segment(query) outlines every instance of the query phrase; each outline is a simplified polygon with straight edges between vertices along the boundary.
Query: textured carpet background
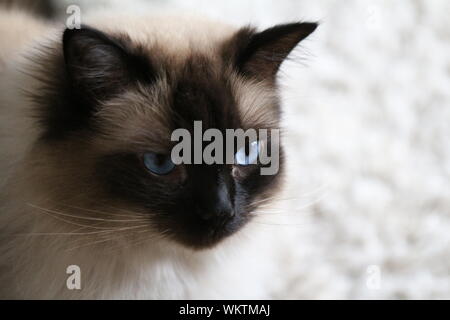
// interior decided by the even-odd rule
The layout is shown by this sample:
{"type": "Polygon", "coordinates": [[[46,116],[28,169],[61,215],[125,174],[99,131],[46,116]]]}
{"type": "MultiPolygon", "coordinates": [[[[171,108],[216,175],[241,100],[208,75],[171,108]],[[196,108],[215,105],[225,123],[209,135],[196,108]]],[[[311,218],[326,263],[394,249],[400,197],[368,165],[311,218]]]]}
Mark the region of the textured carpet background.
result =
{"type": "Polygon", "coordinates": [[[195,11],[236,24],[253,23],[261,27],[294,20],[320,20],[322,24],[315,34],[301,45],[283,67],[280,76],[284,101],[289,172],[285,200],[280,202],[278,213],[268,218],[267,232],[282,232],[289,240],[289,251],[279,255],[285,271],[277,279],[278,286],[272,296],[278,298],[450,298],[450,3],[445,0],[413,1],[356,1],[292,1],[243,0],[213,1],[176,0],[147,2],[143,1],[84,1],[83,9],[95,6],[121,6],[131,10],[146,10],[153,6],[195,11]]]}

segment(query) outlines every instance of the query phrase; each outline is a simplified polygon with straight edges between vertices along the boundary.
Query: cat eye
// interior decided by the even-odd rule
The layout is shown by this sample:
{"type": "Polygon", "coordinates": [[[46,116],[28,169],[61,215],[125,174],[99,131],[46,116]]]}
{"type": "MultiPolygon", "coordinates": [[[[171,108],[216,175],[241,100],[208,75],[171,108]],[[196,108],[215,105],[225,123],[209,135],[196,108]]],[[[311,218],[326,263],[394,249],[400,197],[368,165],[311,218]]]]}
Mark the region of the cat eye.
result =
{"type": "Polygon", "coordinates": [[[170,155],[165,155],[159,154],[152,152],[146,152],[143,156],[143,161],[146,168],[151,172],[158,175],[165,175],[170,173],[175,168],[175,164],[172,161],[170,155]]]}
{"type": "Polygon", "coordinates": [[[238,150],[236,154],[235,155],[235,160],[238,165],[245,166],[252,164],[255,164],[259,154],[260,145],[258,141],[252,141],[248,146],[248,147],[247,151],[245,146],[238,150]]]}

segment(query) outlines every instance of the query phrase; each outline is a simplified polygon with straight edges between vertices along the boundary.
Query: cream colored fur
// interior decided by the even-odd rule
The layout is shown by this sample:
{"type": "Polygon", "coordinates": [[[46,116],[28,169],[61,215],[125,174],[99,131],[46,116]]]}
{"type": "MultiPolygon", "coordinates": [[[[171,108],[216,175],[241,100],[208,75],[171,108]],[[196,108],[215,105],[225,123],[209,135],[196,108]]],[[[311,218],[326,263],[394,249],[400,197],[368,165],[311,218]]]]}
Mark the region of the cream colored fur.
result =
{"type": "MultiPolygon", "coordinates": [[[[22,13],[0,11],[0,55],[1,59],[0,82],[0,144],[2,148],[0,162],[1,196],[0,201],[0,298],[35,298],[39,299],[70,298],[78,299],[95,298],[105,299],[212,298],[270,298],[271,283],[266,275],[275,273],[275,266],[264,252],[269,251],[271,238],[267,235],[259,236],[265,229],[253,224],[214,249],[195,252],[178,246],[156,236],[139,245],[130,245],[128,238],[119,235],[110,241],[95,243],[99,239],[80,226],[79,233],[86,233],[82,242],[76,237],[64,234],[75,230],[73,225],[66,223],[60,209],[49,205],[56,200],[61,200],[74,189],[59,182],[66,175],[90,175],[75,169],[77,153],[68,147],[67,153],[65,170],[55,170],[53,166],[55,159],[52,149],[36,146],[35,140],[39,132],[30,115],[30,103],[21,90],[37,90],[37,83],[27,72],[30,62],[22,56],[35,56],[38,45],[51,42],[61,36],[62,28],[44,23],[22,13]],[[66,285],[67,277],[66,270],[69,265],[78,265],[81,269],[81,290],[69,290],[66,285]],[[33,170],[37,160],[42,169],[33,170]]],[[[213,43],[232,33],[232,28],[207,22],[189,17],[133,17],[105,15],[87,18],[87,23],[106,30],[117,30],[126,25],[126,32],[135,40],[144,42],[159,41],[171,44],[166,48],[176,56],[182,56],[182,52],[193,49],[213,50],[213,43]]],[[[65,209],[64,214],[80,214],[75,208],[65,209]]],[[[114,208],[116,216],[124,212],[114,208]]],[[[249,100],[249,108],[254,108],[249,100]]]]}

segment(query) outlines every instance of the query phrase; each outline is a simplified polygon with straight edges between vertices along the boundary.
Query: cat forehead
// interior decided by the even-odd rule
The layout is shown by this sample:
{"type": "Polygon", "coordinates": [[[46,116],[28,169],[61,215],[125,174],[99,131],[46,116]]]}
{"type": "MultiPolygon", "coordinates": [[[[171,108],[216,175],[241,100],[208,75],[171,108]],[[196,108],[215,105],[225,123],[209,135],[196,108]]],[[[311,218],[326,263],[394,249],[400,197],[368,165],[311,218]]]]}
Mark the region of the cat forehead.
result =
{"type": "Polygon", "coordinates": [[[217,44],[230,37],[236,32],[236,27],[214,20],[214,21],[202,16],[184,13],[180,14],[170,14],[166,12],[162,14],[141,15],[113,14],[106,12],[102,15],[97,14],[92,17],[88,16],[83,20],[86,24],[91,25],[110,34],[119,34],[123,32],[123,26],[128,26],[126,33],[129,38],[134,42],[151,49],[156,46],[175,57],[182,57],[188,55],[193,49],[205,52],[213,50],[217,44]]]}
{"type": "MultiPolygon", "coordinates": [[[[173,129],[192,126],[193,121],[203,121],[204,127],[227,128],[240,127],[244,128],[263,127],[270,128],[278,126],[279,110],[274,88],[272,84],[250,79],[238,74],[231,64],[230,57],[224,57],[224,52],[234,46],[229,42],[239,29],[231,25],[192,14],[152,15],[151,19],[145,16],[133,17],[131,22],[129,15],[117,16],[110,20],[106,13],[103,19],[96,18],[93,25],[113,35],[123,38],[123,42],[128,46],[136,48],[138,53],[146,55],[159,75],[157,82],[149,86],[136,86],[123,95],[121,101],[125,105],[137,105],[141,106],[130,111],[139,119],[138,123],[143,123],[147,120],[153,123],[152,127],[158,126],[161,133],[163,128],[173,129]],[[129,28],[126,34],[122,33],[121,26],[131,24],[134,28],[129,28]],[[160,116],[152,118],[154,112],[142,111],[149,108],[154,109],[160,116]]],[[[124,113],[117,106],[117,101],[113,101],[120,114],[124,113]]]]}
{"type": "Polygon", "coordinates": [[[130,88],[122,94],[104,103],[97,114],[98,124],[104,136],[119,144],[118,148],[129,147],[133,148],[137,146],[163,152],[168,150],[174,144],[169,140],[174,129],[183,128],[193,131],[194,121],[201,121],[203,129],[214,128],[221,130],[229,129],[270,128],[278,128],[280,114],[277,98],[272,86],[261,82],[256,82],[239,75],[214,59],[198,54],[193,54],[182,63],[177,66],[173,65],[168,69],[152,84],[137,84],[130,88]]]}

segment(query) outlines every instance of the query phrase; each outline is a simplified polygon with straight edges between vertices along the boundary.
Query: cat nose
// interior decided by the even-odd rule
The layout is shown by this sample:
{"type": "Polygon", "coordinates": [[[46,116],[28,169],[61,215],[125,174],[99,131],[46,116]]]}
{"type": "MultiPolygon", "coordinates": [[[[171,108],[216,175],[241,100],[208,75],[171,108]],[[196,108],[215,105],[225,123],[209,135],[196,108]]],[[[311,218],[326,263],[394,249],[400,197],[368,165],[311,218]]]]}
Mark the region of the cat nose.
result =
{"type": "Polygon", "coordinates": [[[199,209],[198,211],[201,218],[206,221],[219,220],[227,220],[233,218],[235,214],[234,208],[230,206],[215,206],[215,208],[211,208],[199,209]]]}
{"type": "Polygon", "coordinates": [[[219,190],[217,196],[217,198],[215,206],[215,210],[214,210],[217,215],[229,218],[232,218],[235,214],[234,207],[228,190],[225,186],[224,189],[226,190],[219,190]]]}
{"type": "Polygon", "coordinates": [[[209,194],[205,197],[207,198],[206,204],[208,204],[202,208],[198,208],[199,213],[201,217],[205,220],[220,219],[229,219],[235,217],[235,211],[229,189],[225,183],[222,183],[217,186],[216,190],[213,190],[213,194],[209,194]]]}

